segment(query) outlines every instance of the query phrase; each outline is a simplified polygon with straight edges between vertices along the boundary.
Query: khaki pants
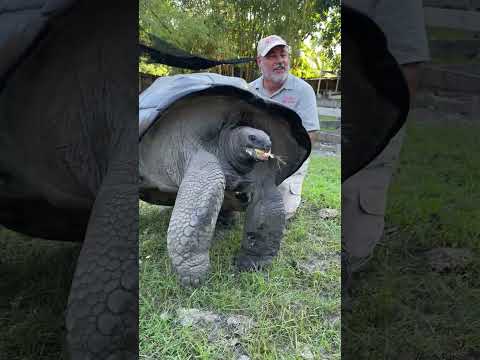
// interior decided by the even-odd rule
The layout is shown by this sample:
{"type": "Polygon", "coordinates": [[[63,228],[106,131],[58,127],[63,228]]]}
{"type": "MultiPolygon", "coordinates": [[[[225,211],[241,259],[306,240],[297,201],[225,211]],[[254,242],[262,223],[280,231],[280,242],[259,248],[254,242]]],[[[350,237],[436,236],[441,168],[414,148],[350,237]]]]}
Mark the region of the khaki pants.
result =
{"type": "Polygon", "coordinates": [[[367,166],[342,184],[342,245],[351,263],[353,271],[368,259],[376,245],[383,235],[385,211],[388,188],[393,174],[396,168],[405,132],[405,125],[390,142],[383,152],[367,166]]]}
{"type": "Polygon", "coordinates": [[[305,177],[307,172],[310,159],[308,158],[296,172],[282,182],[278,187],[281,193],[285,208],[286,212],[286,219],[291,218],[295,213],[299,206],[301,202],[301,195],[303,183],[305,177]]]}

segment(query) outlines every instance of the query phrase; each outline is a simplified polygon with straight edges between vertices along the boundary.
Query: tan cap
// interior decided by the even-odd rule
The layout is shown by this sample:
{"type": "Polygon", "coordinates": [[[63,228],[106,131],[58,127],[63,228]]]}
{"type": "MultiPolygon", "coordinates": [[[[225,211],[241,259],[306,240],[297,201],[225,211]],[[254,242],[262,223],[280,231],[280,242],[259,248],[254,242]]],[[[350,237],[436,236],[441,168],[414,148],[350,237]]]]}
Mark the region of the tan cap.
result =
{"type": "Polygon", "coordinates": [[[271,35],[262,39],[258,42],[257,49],[257,56],[266,56],[267,54],[273,47],[278,46],[285,46],[288,48],[286,41],[279,36],[275,35],[271,35]]]}

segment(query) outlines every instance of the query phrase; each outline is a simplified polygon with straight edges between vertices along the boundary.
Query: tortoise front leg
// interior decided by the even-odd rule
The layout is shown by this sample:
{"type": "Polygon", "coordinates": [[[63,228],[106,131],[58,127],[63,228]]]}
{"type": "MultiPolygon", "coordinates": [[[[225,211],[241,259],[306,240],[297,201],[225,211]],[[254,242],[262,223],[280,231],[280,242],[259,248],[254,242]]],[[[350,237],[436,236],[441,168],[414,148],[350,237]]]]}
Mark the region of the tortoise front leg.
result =
{"type": "Polygon", "coordinates": [[[135,175],[136,167],[133,163],[112,165],[109,173],[100,188],[94,204],[86,235],[77,264],[68,303],[66,322],[69,358],[73,360],[96,359],[138,359],[138,204],[138,191],[135,175]]]}
{"type": "Polygon", "coordinates": [[[265,179],[263,184],[258,186],[251,202],[247,209],[244,233],[240,251],[235,260],[238,269],[242,271],[249,270],[256,270],[270,264],[278,252],[285,227],[285,210],[281,194],[273,182],[273,179],[265,179]]]}
{"type": "Polygon", "coordinates": [[[167,234],[167,244],[170,257],[174,268],[183,286],[198,286],[208,273],[209,267],[209,253],[210,245],[218,215],[224,198],[225,178],[217,158],[208,152],[200,151],[190,161],[178,191],[167,234]]]}

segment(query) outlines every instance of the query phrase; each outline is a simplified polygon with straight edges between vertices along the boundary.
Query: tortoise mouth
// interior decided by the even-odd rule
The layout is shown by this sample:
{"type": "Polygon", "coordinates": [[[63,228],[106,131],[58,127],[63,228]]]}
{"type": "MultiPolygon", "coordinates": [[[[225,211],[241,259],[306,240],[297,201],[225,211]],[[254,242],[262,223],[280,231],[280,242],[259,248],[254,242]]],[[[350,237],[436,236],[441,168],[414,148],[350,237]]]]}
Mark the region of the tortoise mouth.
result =
{"type": "Polygon", "coordinates": [[[247,147],[246,150],[247,154],[248,154],[253,158],[258,161],[266,161],[274,157],[271,153],[271,148],[260,149],[260,148],[247,147]]]}

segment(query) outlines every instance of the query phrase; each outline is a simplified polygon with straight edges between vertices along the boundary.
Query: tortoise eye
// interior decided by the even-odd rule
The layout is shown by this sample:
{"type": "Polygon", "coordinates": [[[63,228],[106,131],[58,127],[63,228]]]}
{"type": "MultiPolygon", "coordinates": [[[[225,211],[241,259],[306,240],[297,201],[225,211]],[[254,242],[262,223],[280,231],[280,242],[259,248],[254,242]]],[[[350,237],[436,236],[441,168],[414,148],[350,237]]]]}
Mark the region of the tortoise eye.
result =
{"type": "Polygon", "coordinates": [[[257,139],[256,136],[252,135],[249,135],[248,138],[250,141],[255,141],[257,139]]]}

